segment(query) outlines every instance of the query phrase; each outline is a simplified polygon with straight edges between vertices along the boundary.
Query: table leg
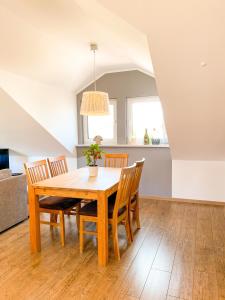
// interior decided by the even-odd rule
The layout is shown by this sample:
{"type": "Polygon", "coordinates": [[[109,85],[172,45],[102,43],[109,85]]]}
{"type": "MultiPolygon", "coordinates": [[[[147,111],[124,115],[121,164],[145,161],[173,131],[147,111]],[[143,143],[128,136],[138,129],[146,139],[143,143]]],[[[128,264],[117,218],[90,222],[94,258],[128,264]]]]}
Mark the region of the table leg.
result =
{"type": "Polygon", "coordinates": [[[41,251],[41,247],[40,230],[40,222],[39,203],[39,199],[37,195],[35,195],[35,190],[31,187],[29,187],[28,196],[29,194],[29,211],[30,231],[30,239],[31,251],[33,252],[37,252],[41,251]]]}
{"type": "Polygon", "coordinates": [[[104,192],[99,192],[97,201],[98,203],[98,262],[100,266],[106,266],[108,261],[108,198],[104,192]]]}

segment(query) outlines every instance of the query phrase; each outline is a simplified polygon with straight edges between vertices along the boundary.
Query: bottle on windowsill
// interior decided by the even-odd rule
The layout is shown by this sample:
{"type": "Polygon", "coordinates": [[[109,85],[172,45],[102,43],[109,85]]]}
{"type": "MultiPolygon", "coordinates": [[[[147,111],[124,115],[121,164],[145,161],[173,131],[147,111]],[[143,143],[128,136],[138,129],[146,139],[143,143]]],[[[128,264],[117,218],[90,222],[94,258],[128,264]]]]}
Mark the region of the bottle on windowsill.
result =
{"type": "Polygon", "coordinates": [[[151,141],[151,140],[148,134],[147,128],[145,128],[144,141],[144,145],[149,145],[151,141]]]}

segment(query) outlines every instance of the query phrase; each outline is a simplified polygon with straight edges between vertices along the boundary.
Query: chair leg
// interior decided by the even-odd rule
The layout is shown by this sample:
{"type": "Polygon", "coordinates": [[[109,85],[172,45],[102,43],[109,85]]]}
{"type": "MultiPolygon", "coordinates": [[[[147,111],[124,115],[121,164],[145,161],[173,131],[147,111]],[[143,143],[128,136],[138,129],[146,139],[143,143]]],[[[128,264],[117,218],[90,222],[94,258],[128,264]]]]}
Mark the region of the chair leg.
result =
{"type": "Polygon", "coordinates": [[[60,225],[61,239],[61,243],[64,248],[65,245],[65,231],[64,216],[64,212],[62,211],[59,212],[60,218],[60,225]]]}
{"type": "MultiPolygon", "coordinates": [[[[55,222],[55,214],[52,214],[51,212],[50,217],[50,222],[53,223],[55,222]]],[[[53,227],[50,223],[50,229],[53,230],[53,227]]]]}
{"type": "Polygon", "coordinates": [[[133,240],[132,237],[132,232],[131,234],[132,230],[130,224],[129,217],[130,213],[128,211],[127,217],[125,221],[125,226],[127,238],[129,244],[131,244],[132,240],[133,240]]]}
{"type": "Polygon", "coordinates": [[[79,233],[80,229],[80,217],[79,213],[81,208],[81,203],[79,203],[76,207],[76,221],[78,233],[79,233]]]}
{"type": "Polygon", "coordinates": [[[112,226],[113,239],[114,251],[115,256],[119,261],[120,259],[119,243],[118,240],[118,225],[117,223],[113,223],[112,226]]]}
{"type": "Polygon", "coordinates": [[[140,229],[141,228],[140,223],[139,207],[139,198],[137,194],[137,196],[135,208],[135,212],[134,212],[136,224],[137,225],[137,229],[140,229]]]}
{"type": "Polygon", "coordinates": [[[58,214],[54,214],[54,222],[57,223],[58,218],[58,214]]]}
{"type": "Polygon", "coordinates": [[[79,228],[80,244],[80,251],[81,255],[83,253],[84,243],[84,232],[83,234],[84,228],[84,223],[83,218],[84,217],[80,216],[80,223],[79,228]]]}
{"type": "Polygon", "coordinates": [[[132,227],[131,214],[132,213],[130,207],[128,209],[128,220],[130,232],[131,243],[134,239],[132,227]]]}
{"type": "MultiPolygon", "coordinates": [[[[58,214],[52,213],[50,215],[50,222],[53,223],[57,223],[57,220],[58,214]]],[[[50,225],[50,229],[52,230],[54,226],[50,225]]]]}

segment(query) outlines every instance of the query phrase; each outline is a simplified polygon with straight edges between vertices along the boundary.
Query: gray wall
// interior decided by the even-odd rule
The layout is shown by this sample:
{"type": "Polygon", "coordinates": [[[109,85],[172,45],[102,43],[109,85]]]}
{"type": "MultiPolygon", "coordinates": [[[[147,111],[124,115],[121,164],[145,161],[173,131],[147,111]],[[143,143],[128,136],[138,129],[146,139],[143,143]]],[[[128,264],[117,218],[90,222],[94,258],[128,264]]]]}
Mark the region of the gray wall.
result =
{"type": "MultiPolygon", "coordinates": [[[[144,157],[146,159],[142,176],[140,187],[140,195],[151,196],[149,195],[169,197],[172,195],[172,162],[170,153],[170,149],[167,147],[160,147],[156,148],[150,147],[106,147],[102,146],[105,152],[110,153],[129,153],[129,164],[131,164],[138,160],[142,159],[144,157]]],[[[77,160],[78,168],[85,166],[85,159],[82,152],[87,147],[77,147],[77,160]]],[[[98,162],[99,166],[103,165],[103,159],[98,162]]]]}
{"type": "MultiPolygon", "coordinates": [[[[150,96],[156,96],[158,95],[154,78],[143,73],[139,71],[127,71],[123,72],[112,73],[106,74],[100,78],[97,82],[97,89],[103,91],[108,92],[110,99],[117,99],[117,144],[127,144],[126,131],[126,99],[129,98],[141,97],[150,96]]],[[[78,144],[84,144],[83,133],[83,118],[79,115],[82,97],[82,93],[87,90],[92,90],[94,86],[90,85],[87,88],[77,95],[77,101],[78,123],[78,144]]]]}

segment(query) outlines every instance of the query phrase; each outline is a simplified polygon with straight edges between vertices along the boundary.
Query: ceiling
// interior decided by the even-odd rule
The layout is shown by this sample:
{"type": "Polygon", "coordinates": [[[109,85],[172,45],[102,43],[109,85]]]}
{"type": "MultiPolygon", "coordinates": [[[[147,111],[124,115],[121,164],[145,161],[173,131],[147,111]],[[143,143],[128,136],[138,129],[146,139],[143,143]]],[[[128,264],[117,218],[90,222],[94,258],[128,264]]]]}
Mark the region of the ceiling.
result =
{"type": "Polygon", "coordinates": [[[158,91],[162,102],[170,146],[173,159],[188,160],[225,160],[225,86],[224,82],[225,72],[225,0],[191,0],[187,1],[173,0],[169,1],[161,0],[54,0],[0,0],[0,35],[1,39],[0,56],[0,68],[4,70],[52,84],[63,85],[74,91],[78,91],[92,80],[92,56],[89,49],[89,42],[97,42],[100,50],[97,54],[97,76],[106,72],[134,69],[140,69],[145,72],[153,73],[152,59],[158,91]]]}
{"type": "Polygon", "coordinates": [[[99,47],[97,54],[97,76],[109,71],[116,71],[134,69],[139,69],[152,74],[153,70],[148,47],[147,36],[115,14],[106,9],[95,0],[47,0],[43,1],[37,0],[0,0],[0,35],[1,39],[0,56],[0,69],[20,75],[28,77],[50,84],[62,85],[72,90],[76,91],[82,88],[92,80],[92,64],[93,58],[89,49],[90,42],[97,42],[99,47]]]}
{"type": "Polygon", "coordinates": [[[173,159],[188,160],[225,160],[225,85],[224,81],[225,75],[225,0],[190,0],[186,1],[174,0],[169,1],[161,0],[99,0],[98,2],[146,34],[149,44],[155,75],[158,90],[163,106],[167,131],[173,159]]]}

